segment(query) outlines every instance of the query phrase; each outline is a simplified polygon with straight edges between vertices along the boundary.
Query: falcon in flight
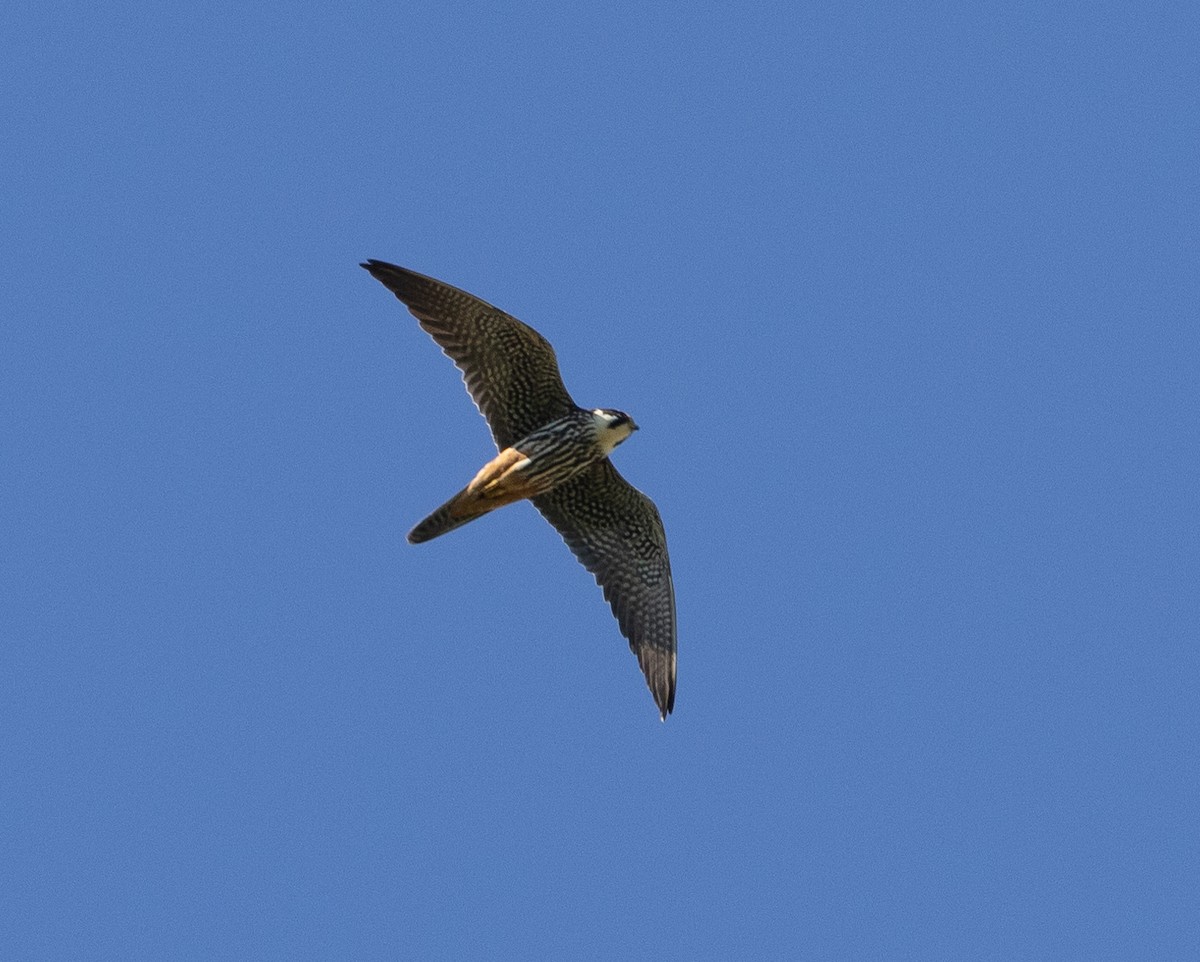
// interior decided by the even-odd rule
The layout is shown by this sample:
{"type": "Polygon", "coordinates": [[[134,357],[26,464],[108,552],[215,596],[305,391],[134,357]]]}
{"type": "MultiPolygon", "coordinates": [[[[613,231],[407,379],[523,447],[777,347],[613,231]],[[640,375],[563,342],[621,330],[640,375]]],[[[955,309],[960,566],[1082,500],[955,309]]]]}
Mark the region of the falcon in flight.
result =
{"type": "Polygon", "coordinates": [[[361,265],[397,296],[462,372],[468,392],[487,421],[500,454],[479,471],[471,482],[407,534],[411,544],[430,540],[504,505],[527,498],[556,529],[577,558],[595,577],[638,661],[664,721],[673,708],[676,684],[676,609],[664,529],[655,504],[619,474],[607,456],[638,427],[625,412],[577,407],[562,382],[553,348],[536,330],[482,300],[437,280],[376,259],[361,265]]]}

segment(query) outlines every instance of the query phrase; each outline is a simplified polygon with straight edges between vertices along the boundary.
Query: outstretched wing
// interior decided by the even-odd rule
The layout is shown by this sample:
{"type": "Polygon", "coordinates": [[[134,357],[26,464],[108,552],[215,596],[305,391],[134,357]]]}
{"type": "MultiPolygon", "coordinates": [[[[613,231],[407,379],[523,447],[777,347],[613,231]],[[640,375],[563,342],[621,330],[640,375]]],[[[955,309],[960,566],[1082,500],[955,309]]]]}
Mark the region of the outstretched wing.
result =
{"type": "Polygon", "coordinates": [[[655,503],[628,483],[606,458],[570,480],[531,501],[556,529],[579,560],[596,578],[638,660],[663,719],[673,710],[676,684],[676,617],[674,593],[664,529],[655,503]]]}
{"type": "Polygon", "coordinates": [[[562,381],[553,348],[536,330],[478,298],[437,280],[379,260],[369,260],[361,265],[398,297],[462,372],[467,389],[490,426],[497,448],[503,450],[538,428],[570,412],[575,406],[562,381]]]}

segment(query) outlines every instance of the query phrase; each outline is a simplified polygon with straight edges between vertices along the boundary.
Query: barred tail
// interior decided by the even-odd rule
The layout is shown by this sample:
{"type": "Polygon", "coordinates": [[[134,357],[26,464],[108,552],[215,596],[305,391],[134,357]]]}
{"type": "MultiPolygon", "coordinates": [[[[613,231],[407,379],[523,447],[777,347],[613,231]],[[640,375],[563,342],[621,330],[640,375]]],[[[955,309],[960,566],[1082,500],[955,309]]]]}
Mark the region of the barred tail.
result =
{"type": "Polygon", "coordinates": [[[409,543],[415,544],[425,542],[444,534],[489,512],[500,505],[481,498],[467,489],[463,489],[414,527],[407,536],[409,543]]]}

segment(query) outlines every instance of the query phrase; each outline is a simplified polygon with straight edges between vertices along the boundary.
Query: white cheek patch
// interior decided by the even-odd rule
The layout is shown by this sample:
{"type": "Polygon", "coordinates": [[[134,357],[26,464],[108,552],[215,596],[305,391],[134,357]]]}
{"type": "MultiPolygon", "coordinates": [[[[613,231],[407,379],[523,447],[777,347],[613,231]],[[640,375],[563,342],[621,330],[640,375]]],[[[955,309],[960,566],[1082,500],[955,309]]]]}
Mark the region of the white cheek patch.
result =
{"type": "Polygon", "coordinates": [[[601,429],[599,435],[599,443],[604,455],[607,456],[618,445],[632,434],[632,428],[628,423],[624,423],[614,428],[611,424],[613,419],[609,419],[601,429]]]}

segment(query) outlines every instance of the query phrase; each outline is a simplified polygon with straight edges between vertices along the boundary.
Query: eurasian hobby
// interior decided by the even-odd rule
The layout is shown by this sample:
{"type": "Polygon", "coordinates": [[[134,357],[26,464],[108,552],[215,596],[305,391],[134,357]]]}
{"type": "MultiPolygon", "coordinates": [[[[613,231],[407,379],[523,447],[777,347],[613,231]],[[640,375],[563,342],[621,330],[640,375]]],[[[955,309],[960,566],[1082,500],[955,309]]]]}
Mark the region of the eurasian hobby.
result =
{"type": "Polygon", "coordinates": [[[361,265],[398,297],[460,370],[469,393],[487,421],[500,453],[461,491],[416,526],[407,537],[412,544],[430,540],[495,509],[525,498],[556,528],[572,552],[595,577],[643,671],[663,720],[673,710],[676,682],[676,609],[664,529],[655,504],[619,474],[607,456],[638,427],[627,414],[611,409],[582,409],[575,404],[562,382],[553,348],[536,330],[482,300],[438,280],[377,260],[361,265]]]}

